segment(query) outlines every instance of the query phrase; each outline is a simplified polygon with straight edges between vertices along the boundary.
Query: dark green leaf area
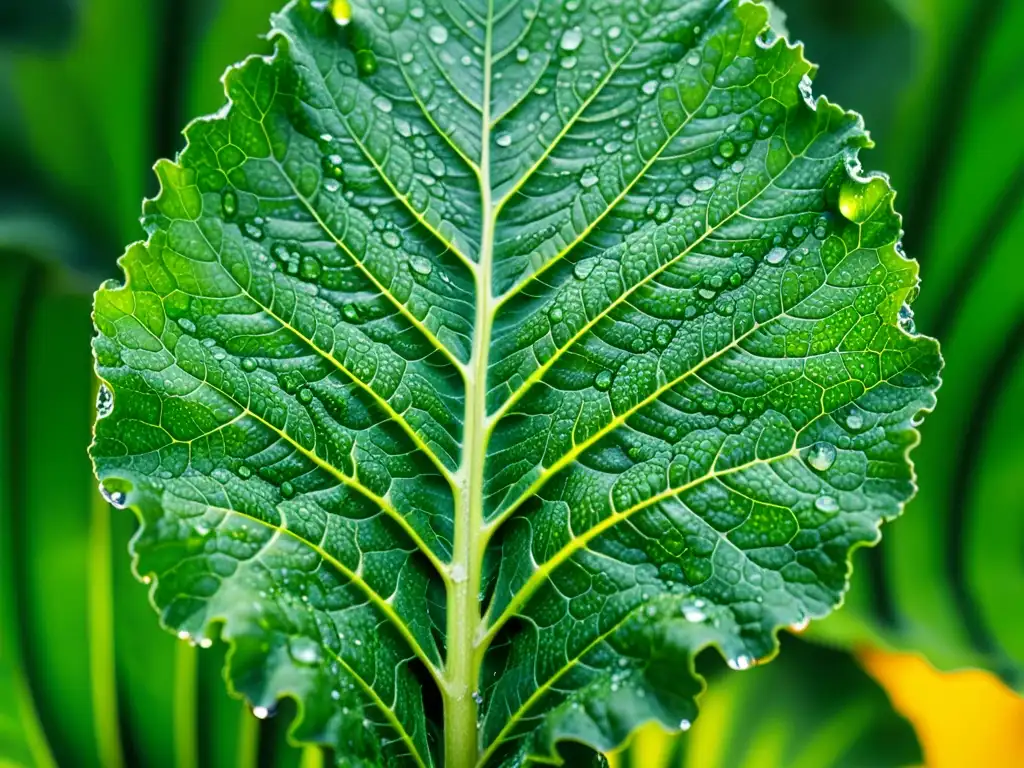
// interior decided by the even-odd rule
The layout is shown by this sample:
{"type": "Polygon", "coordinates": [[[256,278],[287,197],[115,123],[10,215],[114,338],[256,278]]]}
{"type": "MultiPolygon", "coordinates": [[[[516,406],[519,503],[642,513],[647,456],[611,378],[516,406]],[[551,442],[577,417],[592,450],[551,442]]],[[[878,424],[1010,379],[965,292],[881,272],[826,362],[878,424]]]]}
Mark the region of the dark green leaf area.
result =
{"type": "Polygon", "coordinates": [[[95,352],[105,392],[92,453],[107,496],[143,517],[133,550],[166,626],[202,644],[219,634],[232,644],[229,679],[264,715],[282,695],[299,702],[296,738],[323,743],[354,764],[520,765],[559,759],[561,741],[611,750],[646,720],[679,729],[696,717],[694,656],[707,645],[719,646],[733,668],[743,670],[774,654],[776,630],[828,614],[846,590],[849,550],[872,541],[915,490],[907,452],[917,441],[914,418],[933,407],[940,363],[936,343],[904,328],[918,270],[899,250],[900,223],[887,181],[860,175],[856,152],[870,144],[859,117],[811,95],[813,68],[796,48],[770,34],[763,5],[733,2],[388,2],[372,5],[292,2],[274,20],[275,57],[250,59],[225,76],[230,107],[187,128],[188,147],[177,161],[158,164],[162,192],[144,208],[147,237],[121,260],[129,282],[97,294],[95,352]]]}

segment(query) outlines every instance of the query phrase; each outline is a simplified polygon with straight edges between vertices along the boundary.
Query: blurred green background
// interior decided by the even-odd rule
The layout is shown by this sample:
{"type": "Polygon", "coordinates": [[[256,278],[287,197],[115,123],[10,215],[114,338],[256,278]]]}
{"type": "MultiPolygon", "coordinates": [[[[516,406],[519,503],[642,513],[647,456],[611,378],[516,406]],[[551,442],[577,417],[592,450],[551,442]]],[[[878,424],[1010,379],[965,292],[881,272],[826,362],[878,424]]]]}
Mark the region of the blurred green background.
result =
{"type": "MultiPolygon", "coordinates": [[[[162,631],[125,554],[134,518],[110,509],[98,496],[86,456],[95,401],[89,346],[91,293],[102,280],[117,277],[115,259],[142,231],[137,222],[142,198],[156,190],[151,164],[180,150],[187,119],[214,111],[225,102],[219,78],[228,64],[270,48],[261,37],[279,0],[0,0],[0,353],[5,359],[0,411],[0,766],[318,766],[333,757],[291,748],[286,741],[288,711],[262,723],[224,692],[222,648],[200,651],[162,631]]],[[[809,58],[822,66],[814,90],[863,115],[879,146],[863,156],[866,168],[891,174],[905,218],[905,248],[922,263],[923,291],[915,306],[917,328],[942,340],[947,363],[939,405],[914,456],[922,491],[878,548],[857,553],[853,589],[842,612],[786,641],[779,660],[748,673],[730,673],[714,658],[701,659],[710,680],[700,720],[679,740],[644,733],[631,751],[612,758],[620,766],[783,767],[939,765],[942,760],[893,708],[889,697],[848,652],[912,650],[943,670],[975,668],[991,671],[1011,690],[1024,693],[1024,442],[1017,435],[1024,423],[1024,1],[1017,0],[778,0],[791,39],[805,41],[809,58]]],[[[1023,765],[1024,709],[1009,714],[1007,742],[981,765],[1023,765]]],[[[970,707],[960,697],[933,706],[970,707]]]]}

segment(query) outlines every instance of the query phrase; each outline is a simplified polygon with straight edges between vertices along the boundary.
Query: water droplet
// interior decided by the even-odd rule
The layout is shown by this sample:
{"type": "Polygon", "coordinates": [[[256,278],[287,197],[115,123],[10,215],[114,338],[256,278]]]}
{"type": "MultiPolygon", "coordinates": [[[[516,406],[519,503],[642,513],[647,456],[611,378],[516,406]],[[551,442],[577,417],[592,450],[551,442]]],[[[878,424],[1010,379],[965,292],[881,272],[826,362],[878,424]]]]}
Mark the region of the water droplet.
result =
{"type": "Polygon", "coordinates": [[[247,465],[241,465],[238,470],[238,475],[243,479],[249,479],[252,475],[252,471],[247,465]]]}
{"type": "Polygon", "coordinates": [[[769,264],[776,265],[784,261],[789,252],[785,248],[777,247],[769,251],[765,258],[765,259],[769,264]]]}
{"type": "Polygon", "coordinates": [[[913,310],[909,305],[905,304],[901,306],[898,315],[898,323],[900,328],[908,334],[915,334],[916,328],[913,310]]]}
{"type": "Polygon", "coordinates": [[[374,74],[377,70],[378,64],[376,56],[374,52],[368,49],[361,49],[356,54],[356,62],[360,74],[367,76],[374,74]]]}
{"type": "Polygon", "coordinates": [[[825,442],[820,442],[812,445],[807,454],[807,463],[814,469],[818,471],[823,472],[832,467],[835,462],[837,455],[837,449],[832,445],[825,442]]]}
{"type": "Polygon", "coordinates": [[[658,82],[655,80],[651,80],[644,83],[642,87],[643,94],[652,95],[657,91],[658,87],[658,82]]]}
{"type": "Polygon", "coordinates": [[[313,399],[313,394],[311,390],[307,388],[304,388],[298,392],[297,397],[300,402],[304,404],[309,404],[313,399]]]}
{"type": "Polygon", "coordinates": [[[867,220],[879,207],[888,193],[888,185],[884,179],[877,177],[864,182],[853,178],[844,181],[840,189],[839,204],[839,209],[843,216],[856,223],[861,223],[867,220]]]}
{"type": "Polygon", "coordinates": [[[679,723],[679,731],[685,732],[689,730],[692,726],[691,720],[683,719],[679,723]]]}
{"type": "Polygon", "coordinates": [[[474,690],[472,694],[472,698],[477,705],[482,705],[484,700],[483,696],[479,690],[474,690]]]}
{"type": "Polygon", "coordinates": [[[411,269],[416,273],[423,276],[429,276],[431,273],[433,268],[431,262],[422,256],[413,256],[409,262],[411,269]]]}
{"type": "Polygon", "coordinates": [[[285,499],[289,499],[295,496],[295,489],[293,484],[289,481],[284,481],[281,486],[280,490],[282,495],[285,499]]]}
{"type": "Polygon", "coordinates": [[[598,260],[593,258],[586,258],[576,263],[573,272],[575,278],[582,281],[587,279],[592,273],[597,264],[598,260]]]}
{"type": "Polygon", "coordinates": [[[267,719],[270,715],[270,711],[268,708],[261,706],[255,706],[252,710],[253,715],[258,719],[262,720],[267,719]]]}
{"type": "Polygon", "coordinates": [[[113,409],[114,401],[112,393],[106,384],[101,384],[98,391],[96,403],[97,418],[102,419],[109,416],[113,409]]]}
{"type": "Polygon", "coordinates": [[[697,602],[691,605],[684,605],[682,611],[684,618],[688,621],[694,623],[702,623],[707,619],[707,615],[702,609],[702,603],[697,602]]]}
{"type": "Polygon", "coordinates": [[[212,647],[213,643],[212,639],[207,637],[202,637],[198,642],[199,646],[204,649],[208,649],[212,647]]]}
{"type": "Polygon", "coordinates": [[[808,628],[810,620],[808,616],[804,616],[789,626],[790,630],[795,633],[800,633],[808,628]]]}
{"type": "Polygon", "coordinates": [[[852,408],[847,416],[846,421],[847,427],[853,431],[857,431],[863,428],[864,424],[864,418],[862,413],[855,408],[852,408]]]}
{"type": "Polygon", "coordinates": [[[523,47],[519,47],[516,52],[516,58],[519,63],[525,63],[529,60],[530,56],[530,52],[527,48],[523,47]]]}
{"type": "Polygon", "coordinates": [[[696,193],[692,190],[688,189],[682,192],[677,196],[676,200],[679,205],[685,207],[689,207],[695,204],[697,199],[696,193]]]}
{"type": "Polygon", "coordinates": [[[229,189],[222,192],[221,200],[223,216],[229,220],[236,215],[238,204],[237,195],[234,191],[229,189]]]}
{"type": "Polygon", "coordinates": [[[583,39],[582,31],[576,26],[565,31],[560,41],[560,46],[563,51],[574,51],[580,47],[583,39]]]}
{"type": "Polygon", "coordinates": [[[452,566],[450,573],[451,579],[454,583],[459,584],[465,582],[467,579],[467,573],[465,567],[461,564],[456,564],[452,566]]]}
{"type": "Polygon", "coordinates": [[[549,318],[552,323],[557,323],[561,321],[563,317],[563,312],[561,308],[556,307],[551,310],[549,314],[549,318]]]}
{"type": "Polygon", "coordinates": [[[345,26],[349,24],[351,20],[351,8],[349,0],[331,0],[329,7],[330,14],[336,23],[340,26],[345,26]]]}
{"type": "Polygon", "coordinates": [[[320,645],[311,639],[302,637],[291,639],[290,646],[291,656],[300,663],[310,665],[318,663],[321,658],[320,645]]]}
{"type": "Polygon", "coordinates": [[[568,70],[573,69],[576,65],[578,59],[574,56],[568,56],[561,60],[561,68],[568,70]]]}
{"type": "Polygon", "coordinates": [[[693,182],[694,189],[700,192],[705,192],[710,190],[714,187],[716,182],[712,177],[706,176],[701,176],[693,182]]]}
{"type": "Polygon", "coordinates": [[[720,143],[718,150],[719,154],[724,158],[729,159],[735,154],[735,146],[733,142],[729,140],[725,140],[720,143]]]}
{"type": "Polygon", "coordinates": [[[838,511],[839,507],[837,502],[832,496],[822,496],[815,500],[815,508],[822,512],[831,513],[838,511]]]}
{"type": "Polygon", "coordinates": [[[181,630],[177,632],[177,638],[181,640],[189,640],[191,636],[189,632],[185,630],[181,630]]]}
{"type": "Polygon", "coordinates": [[[428,36],[432,42],[438,45],[444,44],[448,39],[448,32],[446,28],[438,24],[433,24],[428,31],[428,36]]]}
{"type": "Polygon", "coordinates": [[[751,656],[744,654],[737,655],[739,656],[729,658],[727,661],[729,667],[734,670],[741,671],[749,669],[754,665],[754,661],[751,656]]]}
{"type": "Polygon", "coordinates": [[[498,136],[496,140],[496,144],[501,147],[507,147],[511,145],[512,141],[511,135],[506,133],[498,136]]]}
{"type": "Polygon", "coordinates": [[[373,99],[373,105],[380,111],[386,114],[391,112],[393,108],[392,102],[387,98],[383,96],[378,96],[373,99]]]}
{"type": "Polygon", "coordinates": [[[594,186],[598,183],[599,179],[596,173],[591,170],[587,170],[583,175],[580,180],[581,185],[585,188],[589,188],[594,186]]]}
{"type": "Polygon", "coordinates": [[[602,371],[597,374],[594,384],[596,388],[601,391],[605,391],[609,389],[612,382],[612,374],[608,371],[602,371]]]}
{"type": "Polygon", "coordinates": [[[99,491],[102,497],[111,505],[118,509],[125,509],[127,502],[126,494],[118,490],[109,491],[102,482],[99,486],[99,491]]]}
{"type": "Polygon", "coordinates": [[[614,40],[620,37],[622,31],[620,27],[616,26],[613,26],[608,29],[607,33],[607,37],[612,40],[614,40]]]}

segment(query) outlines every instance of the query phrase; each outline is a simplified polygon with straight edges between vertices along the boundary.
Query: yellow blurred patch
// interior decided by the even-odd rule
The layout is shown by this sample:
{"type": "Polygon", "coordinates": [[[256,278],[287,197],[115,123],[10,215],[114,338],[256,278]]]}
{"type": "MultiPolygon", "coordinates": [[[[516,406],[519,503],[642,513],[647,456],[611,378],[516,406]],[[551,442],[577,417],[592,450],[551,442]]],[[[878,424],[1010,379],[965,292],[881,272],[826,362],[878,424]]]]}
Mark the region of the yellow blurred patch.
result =
{"type": "Polygon", "coordinates": [[[887,692],[895,708],[913,724],[919,737],[928,768],[1018,768],[1024,765],[1024,701],[994,676],[983,671],[939,672],[917,655],[869,650],[858,652],[858,657],[865,668],[887,692]]]}

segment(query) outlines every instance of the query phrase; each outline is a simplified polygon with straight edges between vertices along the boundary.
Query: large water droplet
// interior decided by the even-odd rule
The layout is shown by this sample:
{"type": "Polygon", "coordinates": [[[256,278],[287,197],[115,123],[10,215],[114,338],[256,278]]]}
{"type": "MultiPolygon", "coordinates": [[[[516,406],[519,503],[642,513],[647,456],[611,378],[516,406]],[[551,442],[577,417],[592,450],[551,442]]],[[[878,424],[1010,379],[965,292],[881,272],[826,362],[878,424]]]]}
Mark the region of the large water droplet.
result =
{"type": "Polygon", "coordinates": [[[99,491],[102,497],[111,505],[118,509],[124,509],[127,504],[127,498],[125,493],[119,490],[109,490],[102,482],[99,486],[99,491]]]}
{"type": "Polygon", "coordinates": [[[864,182],[853,178],[844,181],[840,189],[839,204],[839,209],[843,216],[856,223],[861,223],[867,220],[878,208],[882,203],[888,192],[888,186],[884,179],[877,177],[864,182]]]}
{"type": "Polygon", "coordinates": [[[581,185],[585,188],[589,188],[594,186],[598,183],[599,179],[596,173],[591,170],[587,170],[583,175],[580,180],[581,185]]]}
{"type": "Polygon", "coordinates": [[[428,31],[428,36],[432,42],[438,45],[444,44],[448,39],[448,32],[446,28],[438,24],[433,24],[428,31]]]}
{"type": "Polygon", "coordinates": [[[846,421],[847,426],[850,430],[857,431],[863,428],[864,424],[864,416],[857,408],[852,407],[847,416],[846,421]]]}
{"type": "Polygon", "coordinates": [[[754,666],[754,660],[751,656],[744,654],[739,655],[734,657],[730,657],[727,661],[729,667],[734,670],[741,671],[749,669],[754,666]]]}
{"type": "Polygon", "coordinates": [[[812,445],[807,454],[807,463],[814,469],[818,471],[823,472],[832,467],[835,462],[837,455],[837,449],[832,445],[825,442],[820,442],[812,445]]]}
{"type": "Polygon", "coordinates": [[[822,512],[831,513],[838,511],[839,507],[837,502],[832,496],[822,496],[815,500],[815,508],[822,512]]]}
{"type": "Polygon", "coordinates": [[[565,31],[561,39],[560,44],[561,49],[565,51],[574,51],[580,47],[583,39],[582,31],[576,26],[565,31]]]}
{"type": "Polygon", "coordinates": [[[705,192],[711,190],[715,185],[715,180],[709,176],[701,176],[694,181],[693,185],[696,190],[700,192],[705,192]]]}
{"type": "Polygon", "coordinates": [[[329,7],[329,12],[336,23],[340,26],[345,26],[349,24],[351,20],[351,8],[349,0],[331,0],[329,7]]]}
{"type": "Polygon", "coordinates": [[[302,637],[291,639],[290,646],[291,655],[294,659],[302,664],[311,665],[317,664],[321,658],[320,645],[311,639],[302,637]]]}
{"type": "Polygon", "coordinates": [[[602,371],[597,374],[594,384],[596,388],[601,391],[605,391],[609,389],[612,382],[612,374],[608,371],[602,371]]]}
{"type": "Polygon", "coordinates": [[[496,144],[501,147],[506,147],[510,146],[512,142],[512,138],[510,134],[506,133],[497,137],[496,144]]]}
{"type": "Polygon", "coordinates": [[[409,262],[411,269],[416,273],[423,276],[429,276],[431,273],[433,268],[431,262],[427,259],[421,256],[413,256],[409,262]]]}
{"type": "Polygon", "coordinates": [[[686,719],[682,719],[679,723],[679,731],[685,732],[689,730],[692,725],[691,721],[686,719]]]}
{"type": "Polygon", "coordinates": [[[788,252],[785,248],[777,247],[769,251],[765,258],[765,259],[769,264],[776,265],[784,261],[788,253],[788,252]]]}

